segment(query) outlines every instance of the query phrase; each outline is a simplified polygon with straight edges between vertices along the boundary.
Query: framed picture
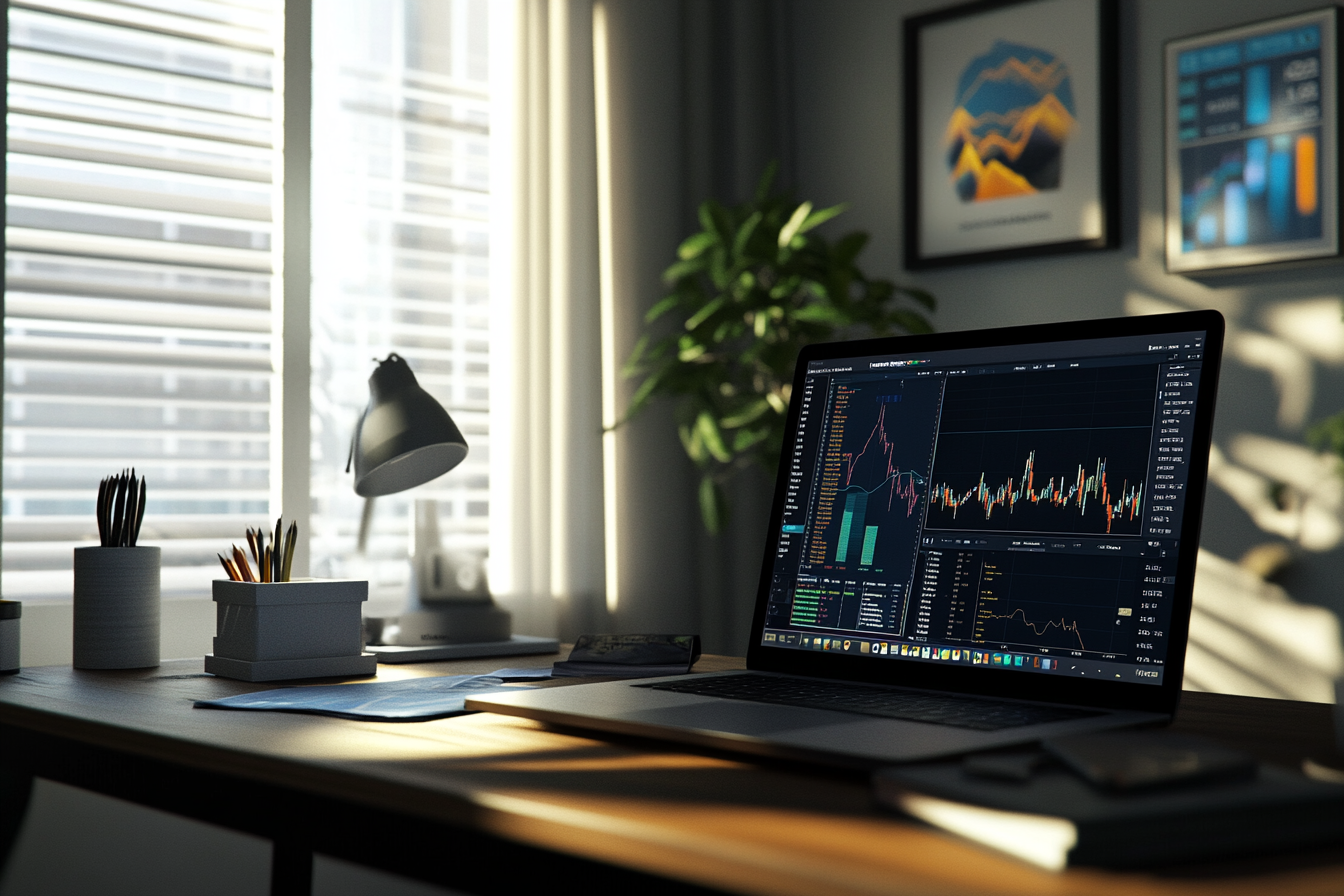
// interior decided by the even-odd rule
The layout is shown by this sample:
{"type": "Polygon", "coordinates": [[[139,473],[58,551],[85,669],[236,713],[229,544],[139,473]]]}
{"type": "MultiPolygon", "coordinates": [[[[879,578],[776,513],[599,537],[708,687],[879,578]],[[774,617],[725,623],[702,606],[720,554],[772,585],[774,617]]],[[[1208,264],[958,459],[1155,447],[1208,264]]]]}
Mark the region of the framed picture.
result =
{"type": "Polygon", "coordinates": [[[1116,161],[1117,69],[1117,8],[1113,0],[1039,0],[1007,2],[977,2],[908,19],[905,24],[905,223],[906,267],[919,268],[1057,252],[1111,248],[1117,244],[1118,198],[1116,161]]]}
{"type": "Polygon", "coordinates": [[[1170,42],[1166,46],[1165,69],[1166,261],[1170,272],[1196,272],[1339,255],[1337,185],[1338,161],[1336,53],[1338,26],[1336,9],[1330,8],[1170,42]]]}

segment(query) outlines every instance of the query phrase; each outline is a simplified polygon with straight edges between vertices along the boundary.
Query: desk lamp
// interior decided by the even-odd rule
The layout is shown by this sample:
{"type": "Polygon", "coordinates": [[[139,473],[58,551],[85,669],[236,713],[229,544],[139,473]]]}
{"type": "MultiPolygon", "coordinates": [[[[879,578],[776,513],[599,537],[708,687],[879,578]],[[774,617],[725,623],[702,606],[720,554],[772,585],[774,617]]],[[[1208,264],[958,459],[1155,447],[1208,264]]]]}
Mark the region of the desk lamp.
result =
{"type": "MultiPolygon", "coordinates": [[[[377,497],[397,493],[431,481],[458,465],[469,453],[464,437],[445,409],[421,387],[406,361],[394,352],[380,363],[369,379],[370,399],[355,429],[347,471],[353,464],[355,492],[370,502],[377,497]]],[[[454,576],[446,573],[443,554],[438,543],[437,518],[422,526],[422,513],[416,513],[416,554],[412,562],[412,584],[406,609],[400,616],[370,617],[365,620],[370,652],[378,654],[381,662],[401,662],[506,652],[487,649],[493,645],[510,644],[510,613],[495,606],[485,587],[466,589],[454,586],[454,576]]],[[[359,538],[364,545],[372,509],[367,502],[359,538]]]]}

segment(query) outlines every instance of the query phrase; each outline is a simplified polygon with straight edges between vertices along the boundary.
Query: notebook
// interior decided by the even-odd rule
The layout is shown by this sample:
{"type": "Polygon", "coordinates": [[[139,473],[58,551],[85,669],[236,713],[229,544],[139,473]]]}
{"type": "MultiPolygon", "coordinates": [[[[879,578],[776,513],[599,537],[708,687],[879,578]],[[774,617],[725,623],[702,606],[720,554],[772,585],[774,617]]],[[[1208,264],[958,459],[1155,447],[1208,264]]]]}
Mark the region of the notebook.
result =
{"type": "Polygon", "coordinates": [[[809,346],[798,360],[744,672],[611,682],[471,697],[466,706],[578,728],[643,736],[755,754],[860,767],[935,757],[1105,728],[1170,721],[1181,687],[1224,323],[1217,311],[898,337],[809,346]]]}

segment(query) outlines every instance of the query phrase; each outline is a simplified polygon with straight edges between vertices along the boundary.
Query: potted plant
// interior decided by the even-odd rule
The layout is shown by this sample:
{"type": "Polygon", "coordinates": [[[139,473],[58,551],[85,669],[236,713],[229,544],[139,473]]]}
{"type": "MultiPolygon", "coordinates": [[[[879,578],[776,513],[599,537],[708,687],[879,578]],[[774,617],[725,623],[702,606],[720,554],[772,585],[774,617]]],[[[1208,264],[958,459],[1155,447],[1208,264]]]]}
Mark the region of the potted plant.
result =
{"type": "Polygon", "coordinates": [[[626,376],[642,378],[623,420],[628,420],[660,396],[675,398],[679,432],[685,451],[700,470],[699,503],[706,530],[720,532],[729,514],[723,485],[753,463],[773,476],[778,466],[795,360],[805,344],[874,335],[927,332],[933,329],[921,309],[933,310],[935,302],[929,292],[864,275],[856,260],[870,237],[856,230],[830,243],[814,229],[845,211],[845,204],[819,209],[774,186],[775,164],[766,168],[752,199],[731,208],[711,199],[698,207],[701,229],[681,242],[676,260],[662,275],[673,291],[646,314],[646,329],[623,369],[626,376]]]}

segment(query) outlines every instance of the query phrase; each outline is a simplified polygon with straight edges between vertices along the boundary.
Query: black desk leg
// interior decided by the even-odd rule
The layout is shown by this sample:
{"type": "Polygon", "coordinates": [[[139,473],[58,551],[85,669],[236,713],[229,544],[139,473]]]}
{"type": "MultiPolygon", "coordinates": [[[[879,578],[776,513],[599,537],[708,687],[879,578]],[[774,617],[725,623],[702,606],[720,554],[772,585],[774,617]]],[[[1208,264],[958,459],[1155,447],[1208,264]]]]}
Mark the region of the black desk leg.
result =
{"type": "Polygon", "coordinates": [[[23,826],[32,791],[34,779],[30,769],[22,767],[13,757],[8,757],[0,765],[0,871],[6,866],[23,826]]]}
{"type": "Polygon", "coordinates": [[[276,839],[273,843],[271,878],[271,896],[311,896],[313,869],[313,854],[311,844],[299,838],[276,839]]]}

